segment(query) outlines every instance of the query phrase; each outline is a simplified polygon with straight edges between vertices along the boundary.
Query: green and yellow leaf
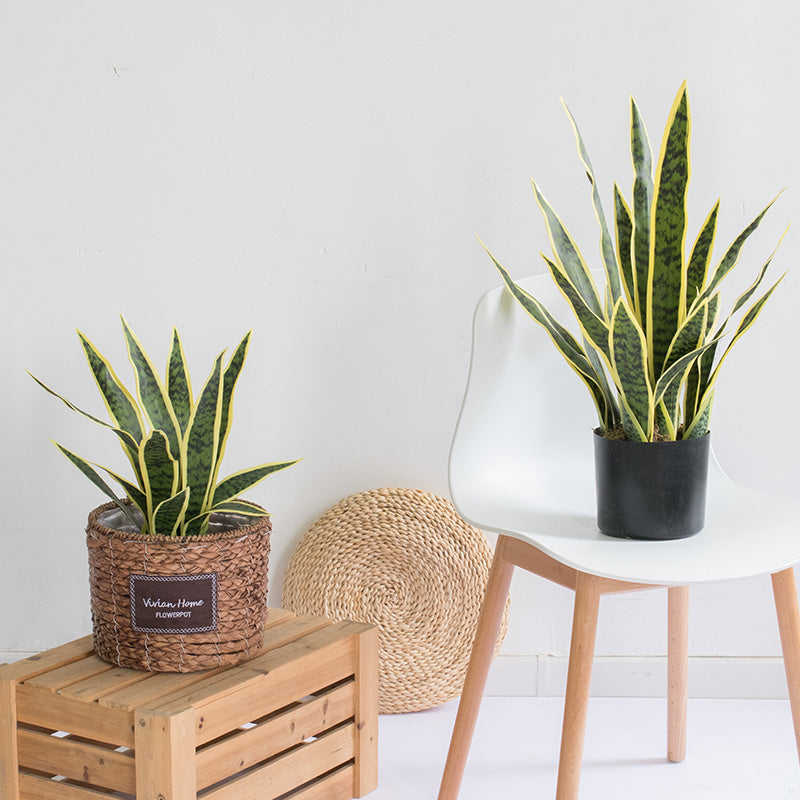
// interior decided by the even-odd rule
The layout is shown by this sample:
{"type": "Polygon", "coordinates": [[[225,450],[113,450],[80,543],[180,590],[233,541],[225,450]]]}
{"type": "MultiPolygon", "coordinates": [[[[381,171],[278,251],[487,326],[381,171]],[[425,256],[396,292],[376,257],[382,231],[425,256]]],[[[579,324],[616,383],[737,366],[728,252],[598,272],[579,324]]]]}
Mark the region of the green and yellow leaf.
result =
{"type": "Polygon", "coordinates": [[[233,474],[222,481],[215,487],[210,505],[212,508],[232,500],[256,485],[269,475],[296,464],[299,460],[293,460],[261,465],[257,467],[243,470],[233,474]]]}
{"type": "Polygon", "coordinates": [[[180,450],[181,440],[180,427],[165,388],[153,364],[125,319],[121,317],[122,324],[130,360],[134,368],[139,399],[153,429],[162,430],[167,437],[171,453],[178,454],[180,450]]]}
{"type": "Polygon", "coordinates": [[[631,97],[631,153],[634,170],[633,201],[633,243],[632,250],[637,298],[634,308],[646,337],[649,336],[647,325],[646,302],[650,270],[650,234],[652,201],[654,188],[651,147],[644,124],[634,100],[631,97]]]}
{"type": "Polygon", "coordinates": [[[690,174],[689,141],[691,124],[685,81],[679,91],[670,113],[657,163],[652,210],[650,250],[650,270],[647,287],[647,337],[651,379],[657,380],[663,369],[669,347],[686,313],[686,263],[684,257],[687,211],[686,207],[687,191],[690,174]]]}
{"type": "MultiPolygon", "coordinates": [[[[647,365],[647,344],[643,333],[638,323],[621,298],[615,306],[611,324],[611,351],[612,377],[616,380],[620,394],[620,404],[625,410],[623,414],[623,425],[628,411],[648,442],[652,437],[654,422],[654,409],[653,392],[649,380],[647,365]]],[[[626,427],[628,438],[638,439],[638,430],[632,434],[626,427]]]]}
{"type": "Polygon", "coordinates": [[[173,496],[162,501],[155,509],[153,516],[153,532],[160,535],[171,536],[179,536],[180,528],[184,520],[190,493],[190,488],[186,487],[173,496]]]}
{"type": "Polygon", "coordinates": [[[132,513],[130,509],[120,499],[112,489],[93,468],[90,463],[58,443],[53,442],[58,449],[98,488],[115,503],[125,514],[133,524],[139,527],[139,522],[132,513]]]}
{"type": "Polygon", "coordinates": [[[177,329],[173,327],[171,346],[167,364],[166,379],[166,392],[168,396],[182,435],[186,432],[191,415],[192,403],[192,394],[190,376],[181,340],[177,329]]]}
{"type": "Polygon", "coordinates": [[[593,207],[601,232],[600,251],[605,270],[607,285],[610,296],[610,305],[613,309],[613,305],[622,294],[620,275],[620,268],[617,262],[614,243],[610,235],[595,178],[594,171],[577,124],[571,112],[562,99],[562,104],[567,114],[575,136],[579,156],[584,166],[587,178],[591,186],[593,207]]]}
{"type": "Polygon", "coordinates": [[[586,304],[596,316],[603,317],[604,313],[597,289],[591,274],[576,244],[555,212],[537,187],[536,183],[531,181],[537,202],[542,212],[555,257],[586,304]]]}

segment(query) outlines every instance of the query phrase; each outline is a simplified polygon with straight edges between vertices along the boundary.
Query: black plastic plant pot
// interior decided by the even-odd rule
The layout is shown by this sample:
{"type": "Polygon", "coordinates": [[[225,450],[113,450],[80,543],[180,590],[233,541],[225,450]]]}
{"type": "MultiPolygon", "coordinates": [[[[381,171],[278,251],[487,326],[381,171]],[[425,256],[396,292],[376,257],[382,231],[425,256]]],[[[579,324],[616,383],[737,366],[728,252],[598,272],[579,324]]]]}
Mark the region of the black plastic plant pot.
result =
{"type": "Polygon", "coordinates": [[[612,537],[651,540],[668,540],[685,538],[698,533],[704,527],[710,441],[710,433],[701,438],[676,441],[652,442],[635,442],[603,438],[596,428],[594,439],[597,499],[597,523],[601,532],[612,537]]]}

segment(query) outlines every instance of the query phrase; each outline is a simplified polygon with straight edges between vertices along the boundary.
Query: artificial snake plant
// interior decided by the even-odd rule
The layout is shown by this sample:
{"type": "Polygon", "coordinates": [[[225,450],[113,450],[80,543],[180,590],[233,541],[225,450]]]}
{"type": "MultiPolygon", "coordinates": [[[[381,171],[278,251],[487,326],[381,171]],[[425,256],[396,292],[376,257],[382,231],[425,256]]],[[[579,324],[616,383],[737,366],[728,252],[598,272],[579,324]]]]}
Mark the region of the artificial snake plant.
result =
{"type": "Polygon", "coordinates": [[[234,390],[247,355],[251,332],[245,335],[227,364],[223,366],[224,350],[215,360],[211,374],[197,397],[193,398],[189,373],[179,333],[173,329],[165,382],[161,379],[148,355],[123,317],[122,325],[128,353],[135,374],[136,398],[120,381],[109,363],[83,333],[77,331],[80,341],[112,423],[106,422],[80,409],[31,375],[37,383],[72,409],[115,433],[132,468],[135,480],[130,481],[109,469],[89,462],[56,442],[58,449],[85,475],[120,507],[140,532],[183,537],[208,533],[211,513],[225,512],[254,517],[268,515],[260,507],[239,498],[240,494],[254,486],[270,474],[293,465],[296,461],[270,463],[237,472],[219,481],[219,472],[232,422],[232,406],[234,390]],[[142,513],[139,521],[127,503],[121,500],[94,467],[99,467],[120,485],[131,502],[142,513]]]}
{"type": "Polygon", "coordinates": [[[519,286],[489,252],[506,285],[528,314],[543,326],[566,361],[588,387],[597,411],[602,435],[620,435],[632,441],[674,440],[701,437],[708,432],[716,379],[721,365],[736,342],[754,323],[780,279],[751,303],[762,283],[774,253],[767,260],[748,289],[737,298],[728,316],[720,317],[720,284],[737,264],[744,243],[761,222],[774,200],[767,205],[732,243],[714,267],[711,263],[720,201],[713,206],[688,253],[685,248],[687,229],[687,192],[690,175],[689,151],[691,120],[685,81],[672,106],[654,170],[651,147],[635,101],[631,98],[631,152],[634,174],[631,204],[626,201],[618,185],[614,185],[614,238],[609,232],[590,160],[573,116],[565,106],[591,189],[593,207],[600,227],[600,250],[606,284],[601,294],[575,242],[534,181],[532,186],[552,244],[552,257],[542,254],[552,277],[577,319],[582,342],[567,330],[538,300],[519,286]],[[717,349],[728,328],[734,331],[720,355],[717,349]]]}

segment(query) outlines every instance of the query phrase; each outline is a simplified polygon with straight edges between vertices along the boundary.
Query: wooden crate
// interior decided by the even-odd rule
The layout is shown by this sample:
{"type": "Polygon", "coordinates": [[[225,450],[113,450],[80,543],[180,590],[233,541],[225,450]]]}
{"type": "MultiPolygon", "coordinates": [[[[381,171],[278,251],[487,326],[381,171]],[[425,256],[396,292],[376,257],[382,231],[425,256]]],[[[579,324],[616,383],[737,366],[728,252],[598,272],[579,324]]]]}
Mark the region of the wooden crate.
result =
{"type": "Polygon", "coordinates": [[[336,800],[362,796],[377,786],[377,630],[369,626],[269,610],[263,651],[244,664],[191,674],[145,673],[111,666],[94,655],[90,636],[0,668],[0,797],[4,800],[107,800],[111,797],[141,800],[336,800]]]}

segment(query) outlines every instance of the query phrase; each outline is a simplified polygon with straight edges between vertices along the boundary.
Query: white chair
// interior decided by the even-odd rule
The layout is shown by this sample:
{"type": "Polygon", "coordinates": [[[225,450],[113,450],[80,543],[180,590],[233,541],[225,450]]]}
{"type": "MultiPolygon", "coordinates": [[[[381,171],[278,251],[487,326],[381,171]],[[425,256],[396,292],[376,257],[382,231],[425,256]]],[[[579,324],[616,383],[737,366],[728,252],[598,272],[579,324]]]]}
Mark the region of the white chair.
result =
{"type": "MultiPolygon", "coordinates": [[[[483,295],[475,311],[472,357],[468,384],[450,455],[449,474],[451,497],[461,516],[476,527],[499,534],[489,580],[438,799],[454,800],[458,795],[501,617],[515,565],[576,591],[557,787],[556,800],[577,799],[599,603],[602,594],[668,587],[668,759],[680,762],[685,754],[688,653],[688,590],[689,584],[771,574],[796,736],[800,753],[800,623],[793,565],[800,561],[800,501],[763,495],[732,484],[713,457],[711,461],[705,530],[692,538],[664,542],[614,539],[600,534],[596,526],[591,428],[597,419],[589,395],[540,327],[529,318],[503,286],[483,295]]],[[[548,275],[525,279],[520,283],[553,311],[561,298],[548,275]]]]}

